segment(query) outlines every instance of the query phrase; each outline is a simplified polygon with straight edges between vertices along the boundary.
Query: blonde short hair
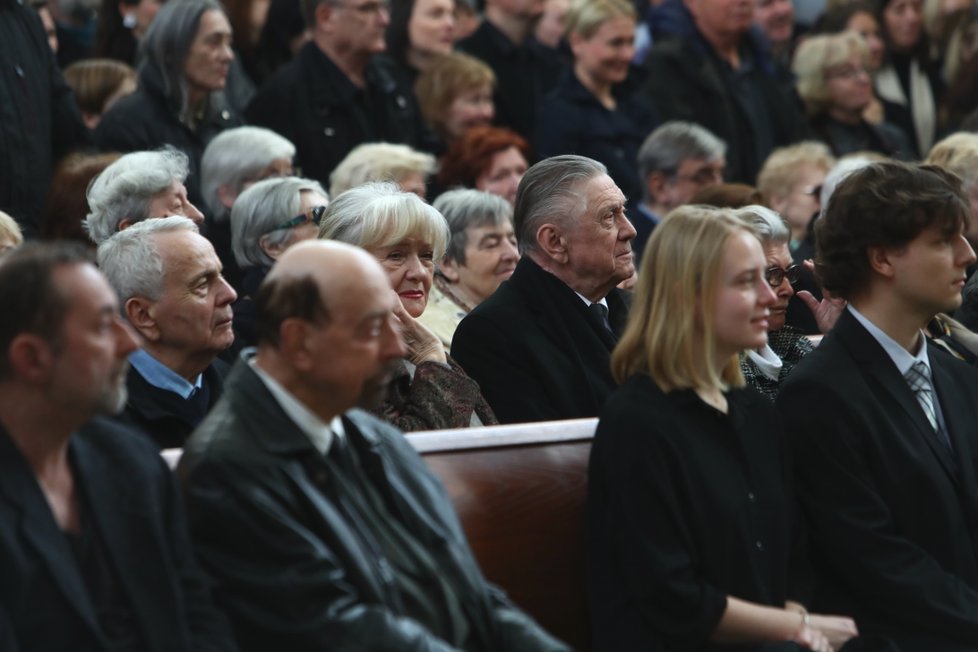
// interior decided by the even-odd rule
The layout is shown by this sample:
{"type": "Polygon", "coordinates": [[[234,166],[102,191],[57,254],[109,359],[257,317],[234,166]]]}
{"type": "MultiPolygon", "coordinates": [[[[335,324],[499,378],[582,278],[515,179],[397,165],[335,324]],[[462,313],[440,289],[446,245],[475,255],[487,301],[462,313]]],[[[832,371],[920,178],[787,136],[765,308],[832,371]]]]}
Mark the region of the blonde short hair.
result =
{"type": "Polygon", "coordinates": [[[790,193],[801,170],[807,166],[812,166],[820,169],[827,173],[835,164],[835,160],[827,145],[818,141],[806,141],[774,150],[765,161],[757,177],[757,188],[768,202],[773,198],[783,197],[790,193]]]}
{"type": "Polygon", "coordinates": [[[627,325],[612,355],[611,364],[614,378],[620,384],[636,373],[647,373],[662,390],[742,387],[744,383],[738,356],[734,355],[725,364],[720,374],[716,374],[715,345],[715,303],[724,251],[732,236],[744,232],[755,235],[751,228],[735,217],[732,210],[698,205],[685,205],[673,210],[653,232],[644,253],[627,325]]]}
{"type": "Polygon", "coordinates": [[[864,39],[855,31],[847,31],[842,33],[818,35],[807,38],[798,46],[793,59],[792,70],[796,77],[796,88],[805,105],[807,114],[811,117],[819,115],[828,109],[830,99],[827,88],[826,71],[832,67],[847,63],[850,57],[854,52],[858,54],[863,65],[868,65],[869,53],[864,39]]]}
{"type": "Polygon", "coordinates": [[[333,199],[323,216],[319,231],[319,238],[335,240],[360,247],[367,250],[393,246],[412,236],[432,245],[435,260],[440,260],[445,253],[450,235],[447,221],[437,210],[412,193],[403,192],[396,184],[385,182],[370,182],[349,190],[333,199]]]}
{"type": "Polygon", "coordinates": [[[7,213],[0,211],[0,240],[4,240],[8,239],[12,240],[15,246],[19,246],[23,244],[23,235],[19,225],[15,219],[7,213]]]}
{"type": "Polygon", "coordinates": [[[573,0],[566,16],[565,29],[565,35],[577,34],[585,39],[589,38],[607,21],[621,17],[636,19],[636,12],[632,5],[624,0],[573,0]]]}
{"type": "Polygon", "coordinates": [[[362,144],[354,148],[337,166],[330,175],[329,195],[335,197],[350,189],[368,182],[379,181],[390,181],[398,183],[412,174],[421,174],[426,180],[436,170],[436,160],[432,155],[415,150],[406,145],[382,142],[362,144]]]}
{"type": "Polygon", "coordinates": [[[966,191],[972,188],[978,180],[978,134],[967,132],[957,132],[945,138],[933,146],[924,163],[939,166],[951,172],[960,177],[966,191]]]}

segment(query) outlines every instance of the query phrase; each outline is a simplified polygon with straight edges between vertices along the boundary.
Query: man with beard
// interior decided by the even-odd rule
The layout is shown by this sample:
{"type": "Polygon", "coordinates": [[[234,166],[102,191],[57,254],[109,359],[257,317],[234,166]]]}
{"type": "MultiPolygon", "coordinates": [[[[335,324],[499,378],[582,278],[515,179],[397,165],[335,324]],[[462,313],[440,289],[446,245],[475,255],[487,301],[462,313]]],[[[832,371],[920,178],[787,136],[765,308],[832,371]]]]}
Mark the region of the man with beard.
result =
{"type": "Polygon", "coordinates": [[[123,312],[138,335],[141,348],[129,356],[132,367],[127,380],[129,396],[122,418],[143,430],[162,448],[179,448],[220,397],[228,365],[216,357],[234,342],[231,305],[238,296],[221,275],[221,263],[211,243],[198,233],[196,225],[187,217],[172,216],[139,222],[113,235],[98,247],[98,264],[119,296],[123,312]]]}
{"type": "Polygon", "coordinates": [[[154,448],[128,430],[96,416],[116,413],[125,402],[126,356],[137,347],[132,332],[119,316],[116,296],[84,250],[72,244],[29,245],[9,255],[0,265],[0,304],[5,308],[0,323],[0,578],[0,649],[51,652],[67,650],[234,650],[225,621],[213,608],[193,559],[172,477],[154,448]]]}
{"type": "Polygon", "coordinates": [[[253,651],[282,650],[567,650],[485,582],[470,551],[445,490],[396,428],[352,407],[385,381],[385,365],[406,355],[393,312],[398,300],[381,265],[362,249],[326,240],[296,244],[278,260],[256,295],[258,351],[243,358],[228,379],[223,398],[187,442],[178,472],[187,500],[192,539],[203,566],[216,582],[218,602],[227,612],[243,649],[253,651]]]}

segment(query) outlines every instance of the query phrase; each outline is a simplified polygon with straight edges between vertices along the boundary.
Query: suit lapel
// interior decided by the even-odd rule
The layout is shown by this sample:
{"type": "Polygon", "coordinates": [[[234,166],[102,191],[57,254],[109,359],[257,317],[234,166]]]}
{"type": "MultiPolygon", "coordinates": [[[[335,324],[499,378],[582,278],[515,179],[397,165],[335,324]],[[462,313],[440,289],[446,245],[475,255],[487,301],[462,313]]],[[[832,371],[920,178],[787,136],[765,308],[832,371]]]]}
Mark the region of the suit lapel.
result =
{"type": "Polygon", "coordinates": [[[178,613],[181,608],[174,600],[173,592],[162,590],[146,591],[145,587],[167,587],[173,583],[168,573],[170,566],[159,554],[162,543],[156,538],[163,535],[153,528],[145,509],[148,503],[146,496],[132,496],[123,479],[127,477],[124,471],[113,467],[111,459],[101,454],[83,437],[75,436],[72,449],[76,472],[76,482],[84,486],[89,520],[87,527],[95,528],[104,553],[132,607],[133,614],[141,626],[147,642],[159,642],[170,636],[152,630],[154,623],[173,622],[170,618],[160,615],[178,613]]]}
{"type": "Polygon", "coordinates": [[[934,431],[915,395],[892,360],[880,344],[849,312],[845,311],[834,329],[846,345],[855,361],[866,373],[871,389],[888,412],[899,414],[908,425],[903,431],[922,438],[940,465],[955,484],[959,484],[956,464],[947,448],[934,431]]]}
{"type": "Polygon", "coordinates": [[[971,460],[973,459],[972,438],[966,435],[966,431],[975,427],[976,420],[974,409],[946,366],[947,361],[942,357],[949,354],[937,351],[933,346],[929,352],[935,391],[941,407],[948,436],[951,442],[954,457],[961,462],[955,465],[960,481],[960,489],[965,495],[965,500],[972,515],[978,514],[978,495],[975,490],[976,484],[975,472],[971,460]]]}
{"type": "Polygon", "coordinates": [[[13,505],[20,514],[20,528],[24,536],[46,567],[53,581],[98,640],[103,640],[91,601],[66,535],[59,528],[48,503],[27,462],[4,430],[0,426],[0,497],[13,505]]]}

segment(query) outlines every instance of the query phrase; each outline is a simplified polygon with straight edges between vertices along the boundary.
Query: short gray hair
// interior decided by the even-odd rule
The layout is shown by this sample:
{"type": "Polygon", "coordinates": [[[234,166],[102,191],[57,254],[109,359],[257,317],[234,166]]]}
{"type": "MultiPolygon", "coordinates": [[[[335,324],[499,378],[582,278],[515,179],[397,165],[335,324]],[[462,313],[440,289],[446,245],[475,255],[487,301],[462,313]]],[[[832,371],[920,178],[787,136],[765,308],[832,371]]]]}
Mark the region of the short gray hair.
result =
{"type": "Polygon", "coordinates": [[[672,121],[664,124],[656,129],[646,138],[638,152],[637,161],[646,195],[645,200],[651,199],[647,195],[647,186],[644,182],[653,172],[661,172],[668,175],[675,174],[684,160],[711,160],[725,157],[727,147],[724,141],[702,126],[690,122],[672,121]]]}
{"type": "Polygon", "coordinates": [[[186,109],[188,98],[188,87],[185,75],[185,62],[191,46],[197,34],[203,14],[209,11],[217,11],[226,16],[223,6],[216,0],[171,0],[164,3],[140,43],[140,51],[145,59],[143,65],[154,65],[161,74],[164,94],[171,109],[181,113],[186,109]]]}
{"type": "Polygon", "coordinates": [[[755,204],[746,206],[733,211],[734,216],[748,226],[758,238],[764,248],[773,247],[787,244],[790,239],[790,230],[783,218],[776,212],[767,207],[755,204]]]}
{"type": "Polygon", "coordinates": [[[367,183],[347,191],[334,199],[324,215],[320,227],[319,238],[335,240],[367,249],[387,247],[397,244],[409,237],[419,237],[433,246],[435,260],[439,260],[444,255],[449,237],[449,229],[444,217],[434,208],[412,193],[404,192],[394,183],[386,182],[367,183]]]}
{"type": "Polygon", "coordinates": [[[246,189],[236,200],[231,212],[231,244],[235,259],[241,268],[273,266],[274,260],[261,248],[261,240],[264,235],[269,246],[287,243],[294,235],[292,229],[271,230],[276,226],[298,215],[301,209],[301,192],[312,192],[320,194],[329,199],[328,194],[317,181],[296,177],[277,177],[261,181],[246,189]]]}
{"type": "Polygon", "coordinates": [[[235,195],[239,195],[247,182],[260,180],[257,176],[274,161],[283,158],[291,160],[295,156],[296,148],[289,140],[268,129],[252,126],[245,126],[222,131],[206,146],[201,163],[201,189],[204,202],[211,215],[222,222],[230,213],[220,199],[219,190],[224,185],[235,195]]]}
{"type": "Polygon", "coordinates": [[[450,239],[444,258],[453,260],[462,265],[465,265],[465,249],[468,243],[466,230],[470,227],[496,226],[512,222],[512,206],[503,198],[494,194],[473,189],[455,189],[443,193],[432,204],[446,219],[450,232],[450,239]]]}
{"type": "Polygon", "coordinates": [[[514,210],[514,226],[520,255],[537,249],[536,233],[540,226],[548,222],[566,225],[579,217],[586,207],[586,198],[582,192],[582,186],[593,178],[608,172],[602,163],[586,157],[575,155],[562,155],[545,159],[530,167],[521,180],[517,192],[514,210]]]}
{"type": "Polygon", "coordinates": [[[95,244],[99,245],[118,231],[119,224],[125,219],[135,222],[141,222],[149,217],[149,204],[155,196],[170,189],[174,182],[183,183],[189,174],[189,160],[186,155],[172,147],[168,146],[158,150],[134,152],[122,156],[102,171],[89,185],[87,192],[87,200],[90,211],[83,221],[83,226],[95,244]]]}
{"type": "Polygon", "coordinates": [[[154,235],[158,233],[182,231],[199,232],[196,224],[188,218],[179,215],[141,222],[116,233],[98,246],[96,259],[99,267],[117,293],[122,304],[132,297],[143,297],[153,300],[159,299],[163,292],[165,280],[165,270],[154,235]]]}
{"type": "Polygon", "coordinates": [[[392,181],[399,184],[409,174],[420,174],[426,179],[436,170],[436,158],[430,154],[418,151],[406,145],[383,142],[361,144],[351,150],[330,174],[330,193],[335,197],[350,189],[368,182],[379,181],[392,181]]]}

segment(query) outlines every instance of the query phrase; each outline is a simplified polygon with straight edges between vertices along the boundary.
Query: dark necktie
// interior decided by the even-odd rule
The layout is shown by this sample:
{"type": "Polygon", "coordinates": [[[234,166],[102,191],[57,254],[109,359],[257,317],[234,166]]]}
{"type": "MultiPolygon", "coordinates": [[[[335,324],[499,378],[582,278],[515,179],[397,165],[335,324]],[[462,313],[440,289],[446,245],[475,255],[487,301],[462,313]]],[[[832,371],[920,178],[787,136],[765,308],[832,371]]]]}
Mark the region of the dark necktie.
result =
{"type": "Polygon", "coordinates": [[[610,335],[614,336],[614,333],[611,328],[608,313],[608,308],[604,305],[600,303],[591,303],[589,309],[597,318],[600,323],[610,335]]]}

